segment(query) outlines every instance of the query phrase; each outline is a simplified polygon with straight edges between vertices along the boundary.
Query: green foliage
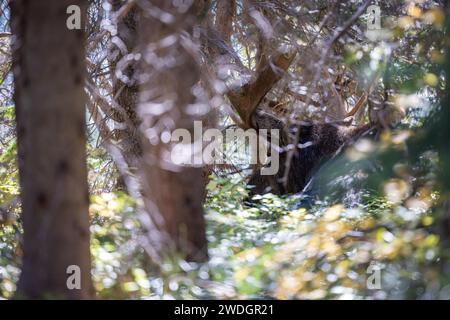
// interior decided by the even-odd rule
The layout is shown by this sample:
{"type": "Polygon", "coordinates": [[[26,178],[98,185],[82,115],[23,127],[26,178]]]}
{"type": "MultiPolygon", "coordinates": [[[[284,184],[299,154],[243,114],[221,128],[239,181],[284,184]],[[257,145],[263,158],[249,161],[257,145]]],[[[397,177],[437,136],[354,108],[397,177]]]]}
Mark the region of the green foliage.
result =
{"type": "MultiPolygon", "coordinates": [[[[211,248],[212,261],[218,261],[211,268],[212,280],[228,283],[230,297],[247,298],[251,297],[298,298],[316,299],[321,298],[393,298],[419,297],[423,294],[438,294],[430,284],[439,281],[436,263],[439,255],[438,236],[429,231],[429,227],[434,221],[429,211],[418,214],[396,205],[381,197],[366,198],[361,208],[349,209],[339,204],[331,206],[319,201],[309,209],[298,206],[298,198],[286,200],[267,194],[261,203],[252,208],[211,207],[208,216],[210,237],[215,240],[211,248]],[[371,262],[376,262],[382,267],[385,278],[381,290],[370,291],[366,287],[367,276],[366,271],[371,262]],[[225,239],[220,233],[212,238],[217,229],[228,234],[225,239]],[[401,283],[403,290],[396,289],[401,283]],[[291,200],[292,206],[286,205],[291,200]]],[[[232,193],[239,188],[222,188],[227,199],[237,197],[232,193]]],[[[220,191],[211,195],[210,204],[222,195],[220,191]]]]}
{"type": "Polygon", "coordinates": [[[13,198],[18,196],[19,190],[18,173],[16,167],[15,162],[17,151],[17,145],[15,139],[11,139],[7,145],[2,151],[2,153],[0,156],[0,203],[4,204],[10,202],[13,198]]]}
{"type": "MultiPolygon", "coordinates": [[[[294,196],[281,198],[270,194],[256,197],[254,206],[249,207],[242,204],[247,195],[243,178],[237,177],[229,179],[213,177],[208,186],[209,194],[206,204],[210,261],[203,265],[188,263],[175,257],[167,259],[159,268],[149,261],[140,244],[142,234],[135,213],[135,205],[131,199],[122,193],[107,193],[92,197],[91,211],[92,253],[94,258],[93,275],[95,285],[99,298],[139,298],[143,299],[166,298],[216,298],[221,299],[244,298],[312,299],[333,298],[404,298],[443,297],[448,280],[440,277],[440,259],[439,236],[432,231],[435,220],[431,208],[420,212],[412,211],[381,196],[365,197],[359,208],[347,208],[340,204],[331,205],[325,202],[317,201],[307,209],[302,204],[305,199],[294,196]],[[369,290],[366,285],[367,269],[373,262],[381,267],[382,285],[381,290],[369,290]]],[[[438,197],[434,194],[432,202],[438,201],[438,197]]]]}
{"type": "Polygon", "coordinates": [[[0,110],[0,117],[7,121],[13,121],[15,118],[15,109],[13,105],[8,105],[10,106],[2,106],[2,108],[0,110]]]}
{"type": "MultiPolygon", "coordinates": [[[[19,209],[17,205],[19,193],[19,188],[18,171],[16,165],[17,144],[15,138],[11,137],[5,145],[0,147],[0,297],[10,298],[15,291],[20,271],[18,258],[21,254],[19,243],[21,237],[22,231],[19,219],[19,209]]],[[[7,120],[12,120],[14,116],[14,111],[13,107],[6,107],[1,114],[7,120]]]]}
{"type": "Polygon", "coordinates": [[[20,254],[20,249],[18,245],[22,232],[19,224],[16,219],[16,214],[14,218],[10,217],[8,222],[0,222],[0,297],[11,298],[16,289],[16,285],[20,272],[17,258],[20,254]]]}

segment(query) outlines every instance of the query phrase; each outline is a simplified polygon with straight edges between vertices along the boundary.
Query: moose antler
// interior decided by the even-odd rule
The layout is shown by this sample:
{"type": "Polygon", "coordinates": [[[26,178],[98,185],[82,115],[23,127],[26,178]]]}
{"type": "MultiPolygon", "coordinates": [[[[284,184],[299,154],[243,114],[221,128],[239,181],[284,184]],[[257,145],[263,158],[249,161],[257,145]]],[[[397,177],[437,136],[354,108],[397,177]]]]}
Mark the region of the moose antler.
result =
{"type": "Polygon", "coordinates": [[[227,95],[233,108],[238,114],[246,128],[250,128],[254,127],[252,120],[252,116],[265,96],[270,90],[281,78],[283,74],[290,66],[297,52],[291,53],[283,54],[279,53],[272,57],[264,67],[260,69],[260,72],[256,75],[255,80],[248,83],[238,89],[229,91],[227,95]]]}

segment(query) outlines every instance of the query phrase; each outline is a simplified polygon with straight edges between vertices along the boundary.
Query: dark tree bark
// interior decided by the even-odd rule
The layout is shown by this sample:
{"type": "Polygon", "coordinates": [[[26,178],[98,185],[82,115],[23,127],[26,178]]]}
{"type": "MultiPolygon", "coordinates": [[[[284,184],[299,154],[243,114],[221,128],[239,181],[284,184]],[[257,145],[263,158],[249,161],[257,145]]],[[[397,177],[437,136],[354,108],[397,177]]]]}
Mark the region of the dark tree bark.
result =
{"type": "MultiPolygon", "coordinates": [[[[202,118],[191,113],[192,106],[198,102],[194,94],[193,87],[199,83],[200,73],[195,56],[196,48],[193,44],[193,32],[198,8],[194,5],[189,8],[177,8],[173,2],[162,0],[147,1],[149,5],[143,8],[149,12],[144,13],[140,22],[140,43],[142,58],[142,78],[148,79],[141,86],[139,111],[142,119],[142,132],[144,132],[142,167],[143,191],[147,209],[162,235],[162,251],[171,254],[176,253],[191,261],[204,261],[207,257],[207,246],[202,205],[203,195],[202,168],[176,165],[166,156],[173,144],[164,144],[159,137],[163,131],[171,132],[176,129],[186,129],[192,133],[194,120],[202,118]],[[163,106],[171,106],[164,110],[155,109],[163,106]]],[[[184,6],[184,2],[179,2],[180,6],[184,6]]]]}
{"type": "Polygon", "coordinates": [[[22,214],[24,234],[23,245],[23,265],[17,293],[18,298],[40,299],[45,298],[81,299],[93,297],[90,272],[89,231],[89,220],[88,211],[89,199],[85,158],[85,106],[86,100],[84,90],[85,68],[84,30],[70,30],[66,27],[67,7],[71,5],[79,5],[82,14],[86,12],[87,0],[56,0],[36,1],[14,0],[11,4],[11,26],[15,39],[13,46],[13,60],[18,147],[18,157],[21,185],[22,214]],[[79,266],[81,288],[68,289],[68,278],[75,273],[66,270],[72,265],[79,266]]]}

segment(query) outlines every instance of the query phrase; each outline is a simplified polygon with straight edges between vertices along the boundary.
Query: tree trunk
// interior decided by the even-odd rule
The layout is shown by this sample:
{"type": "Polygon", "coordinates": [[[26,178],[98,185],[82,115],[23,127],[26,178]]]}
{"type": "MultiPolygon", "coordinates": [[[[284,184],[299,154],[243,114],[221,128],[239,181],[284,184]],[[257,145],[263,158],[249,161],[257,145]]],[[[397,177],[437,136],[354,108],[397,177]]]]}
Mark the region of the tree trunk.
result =
{"type": "Polygon", "coordinates": [[[90,272],[89,231],[89,219],[88,212],[89,200],[85,153],[85,106],[86,100],[84,91],[85,69],[85,45],[83,26],[81,30],[69,30],[66,26],[66,20],[70,15],[65,12],[70,5],[79,5],[82,13],[86,12],[87,0],[56,0],[36,1],[14,0],[11,4],[11,26],[15,39],[13,46],[13,64],[15,88],[14,96],[16,111],[19,167],[21,184],[22,214],[24,234],[23,245],[23,265],[17,293],[18,298],[40,299],[45,298],[82,299],[93,297],[90,272]],[[75,277],[80,274],[80,289],[75,277]]]}
{"type": "Polygon", "coordinates": [[[153,0],[144,9],[148,11],[143,14],[140,24],[140,45],[143,63],[141,79],[146,79],[141,87],[139,113],[142,121],[143,142],[142,175],[145,206],[162,235],[162,251],[171,254],[175,253],[188,260],[195,261],[203,261],[207,259],[207,245],[202,204],[203,197],[202,168],[177,165],[167,156],[174,144],[161,142],[161,133],[166,131],[171,132],[176,129],[186,129],[193,134],[193,121],[201,119],[205,114],[194,114],[197,106],[200,108],[206,104],[200,104],[193,88],[199,83],[200,75],[199,68],[194,57],[197,49],[193,42],[193,31],[196,20],[195,14],[199,10],[193,5],[189,8],[182,8],[190,2],[178,2],[180,7],[175,7],[175,2],[162,0],[153,0]]]}
{"type": "MultiPolygon", "coordinates": [[[[131,58],[136,49],[137,41],[137,30],[140,13],[138,5],[131,5],[130,9],[126,9],[130,4],[122,0],[111,0],[111,2],[117,25],[117,42],[113,41],[109,54],[110,66],[113,82],[113,96],[120,109],[114,108],[110,117],[116,122],[117,126],[113,132],[113,137],[118,143],[120,147],[131,174],[136,174],[137,166],[137,162],[142,153],[142,149],[138,135],[139,121],[136,110],[139,87],[137,83],[136,72],[137,62],[139,61],[131,58]],[[120,13],[124,14],[120,18],[120,13]]],[[[117,185],[120,189],[124,188],[123,178],[120,177],[117,185]]]]}

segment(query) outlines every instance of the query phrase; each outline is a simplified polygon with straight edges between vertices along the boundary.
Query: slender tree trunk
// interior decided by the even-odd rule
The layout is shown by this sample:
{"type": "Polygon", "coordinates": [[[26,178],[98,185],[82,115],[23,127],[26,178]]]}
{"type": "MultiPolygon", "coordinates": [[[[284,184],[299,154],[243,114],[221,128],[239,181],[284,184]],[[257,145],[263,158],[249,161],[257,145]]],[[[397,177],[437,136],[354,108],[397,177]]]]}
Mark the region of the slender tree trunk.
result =
{"type": "MultiPolygon", "coordinates": [[[[114,108],[111,117],[116,123],[118,127],[114,129],[114,139],[118,142],[123,154],[125,160],[132,174],[136,174],[137,166],[137,162],[142,153],[138,131],[139,129],[139,119],[136,111],[139,87],[137,83],[136,71],[138,60],[133,58],[137,43],[137,29],[139,21],[140,11],[138,5],[130,5],[127,1],[119,0],[110,0],[117,23],[117,30],[116,41],[112,43],[109,54],[110,58],[110,65],[113,82],[113,96],[117,104],[120,109],[114,108]]],[[[118,187],[124,189],[123,178],[121,177],[118,182],[118,187]]]]}
{"type": "Polygon", "coordinates": [[[53,0],[37,1],[11,0],[12,31],[15,36],[13,47],[16,114],[23,225],[24,230],[22,271],[18,287],[17,297],[34,299],[51,298],[80,299],[93,297],[90,273],[89,220],[88,211],[89,199],[85,158],[85,106],[86,100],[84,90],[85,68],[84,30],[69,30],[66,26],[66,20],[70,15],[65,12],[70,5],[79,5],[82,15],[87,9],[87,0],[53,0]],[[80,270],[80,290],[77,283],[78,270],[80,270]]]}
{"type": "Polygon", "coordinates": [[[170,253],[174,251],[190,261],[204,261],[207,257],[207,246],[202,205],[203,195],[202,168],[176,165],[169,156],[173,143],[163,143],[160,138],[163,131],[172,132],[176,129],[187,129],[192,135],[194,120],[202,119],[205,114],[196,113],[197,107],[200,109],[206,105],[199,103],[199,86],[200,73],[195,57],[197,49],[193,41],[193,31],[196,20],[195,14],[199,8],[193,5],[189,8],[182,7],[190,2],[175,2],[162,0],[148,1],[140,23],[140,45],[143,63],[141,79],[146,80],[141,87],[139,112],[142,120],[143,144],[142,173],[144,198],[150,215],[162,234],[162,251],[170,253]],[[179,3],[179,7],[174,6],[179,3]]]}

